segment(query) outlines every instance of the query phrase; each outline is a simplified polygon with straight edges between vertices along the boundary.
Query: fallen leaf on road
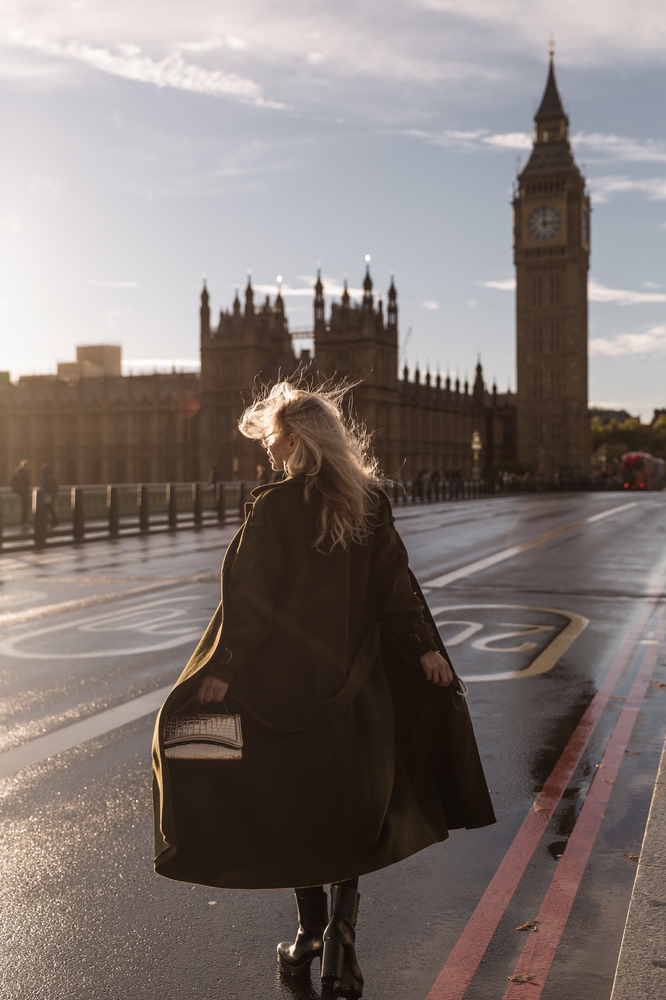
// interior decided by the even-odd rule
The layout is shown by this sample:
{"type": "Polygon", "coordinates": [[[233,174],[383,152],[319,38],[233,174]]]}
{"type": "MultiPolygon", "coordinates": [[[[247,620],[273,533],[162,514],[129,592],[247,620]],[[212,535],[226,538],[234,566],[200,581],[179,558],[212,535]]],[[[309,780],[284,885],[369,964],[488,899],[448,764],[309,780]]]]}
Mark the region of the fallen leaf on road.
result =
{"type": "Polygon", "coordinates": [[[632,861],[637,862],[639,861],[640,855],[630,854],[626,853],[623,853],[623,857],[624,859],[632,861]]]}
{"type": "Polygon", "coordinates": [[[537,919],[531,921],[527,921],[520,926],[515,929],[521,931],[527,931],[531,930],[538,931],[538,917],[537,919]]]}
{"type": "Polygon", "coordinates": [[[534,982],[535,976],[534,974],[521,974],[508,977],[511,982],[517,984],[526,984],[528,983],[536,986],[538,984],[534,982]]]}
{"type": "Polygon", "coordinates": [[[652,965],[663,969],[666,969],[666,961],[662,960],[652,960],[652,965]]]}
{"type": "Polygon", "coordinates": [[[533,808],[535,812],[542,811],[544,807],[539,805],[535,802],[533,806],[533,808]]]}
{"type": "Polygon", "coordinates": [[[666,683],[662,682],[652,681],[650,683],[660,688],[666,688],[666,683]]]}
{"type": "Polygon", "coordinates": [[[625,754],[633,756],[642,755],[642,752],[640,751],[625,750],[624,752],[625,754]]]}

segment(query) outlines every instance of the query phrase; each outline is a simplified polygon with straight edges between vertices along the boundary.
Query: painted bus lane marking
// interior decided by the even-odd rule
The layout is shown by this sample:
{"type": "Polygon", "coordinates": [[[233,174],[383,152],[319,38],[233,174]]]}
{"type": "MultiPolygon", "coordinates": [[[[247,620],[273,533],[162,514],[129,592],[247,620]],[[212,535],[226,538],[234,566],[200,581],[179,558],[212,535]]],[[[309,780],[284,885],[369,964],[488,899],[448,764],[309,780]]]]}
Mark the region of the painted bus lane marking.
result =
{"type": "MultiPolygon", "coordinates": [[[[653,613],[666,579],[666,572],[661,571],[655,582],[655,594],[645,600],[633,624],[623,640],[606,674],[511,844],[427,996],[426,1000],[463,1000],[486,951],[565,790],[568,786],[596,727],[639,642],[642,632],[653,613]]],[[[656,646],[650,645],[645,650],[657,650],[656,646]]]]}
{"type": "MultiPolygon", "coordinates": [[[[530,975],[534,977],[530,982],[530,996],[538,1000],[541,996],[603,819],[626,750],[657,663],[662,644],[666,635],[666,607],[661,612],[655,631],[656,642],[646,647],[642,662],[616,723],[575,825],[551,882],[537,917],[539,929],[538,935],[530,934],[512,976],[530,975]]],[[[525,994],[512,982],[504,995],[504,1000],[520,1000],[525,994]]]]}
{"type": "Polygon", "coordinates": [[[589,619],[579,614],[565,610],[546,607],[509,604],[462,604],[438,607],[432,610],[432,615],[441,633],[442,629],[451,626],[459,626],[460,630],[455,636],[441,636],[447,649],[467,643],[474,651],[475,659],[483,664],[488,658],[478,656],[479,652],[495,657],[522,653],[526,654],[524,665],[516,669],[498,672],[466,673],[464,661],[458,672],[463,680],[467,683],[521,679],[543,674],[551,670],[589,623],[589,619]],[[533,617],[548,617],[551,621],[513,622],[497,622],[498,627],[512,629],[485,636],[480,635],[489,623],[472,620],[472,615],[483,617],[478,611],[526,611],[533,617]],[[469,612],[471,617],[449,618],[451,612],[469,612]],[[519,644],[510,646],[500,644],[512,639],[519,644]],[[545,646],[539,650],[539,637],[546,640],[545,646]]]}

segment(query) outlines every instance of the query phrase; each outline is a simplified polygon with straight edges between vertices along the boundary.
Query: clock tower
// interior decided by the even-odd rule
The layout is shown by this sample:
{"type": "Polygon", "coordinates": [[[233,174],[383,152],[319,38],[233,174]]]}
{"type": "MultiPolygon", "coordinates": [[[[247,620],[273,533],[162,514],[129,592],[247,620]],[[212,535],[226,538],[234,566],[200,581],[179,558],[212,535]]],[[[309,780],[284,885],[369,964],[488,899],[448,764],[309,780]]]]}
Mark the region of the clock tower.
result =
{"type": "Polygon", "coordinates": [[[586,474],[590,471],[591,446],[588,407],[587,279],[590,249],[590,204],[584,180],[574,160],[568,135],[569,123],[556,84],[552,51],[548,79],[541,104],[535,115],[534,146],[527,164],[519,175],[514,196],[514,258],[516,269],[518,459],[543,473],[586,474]]]}

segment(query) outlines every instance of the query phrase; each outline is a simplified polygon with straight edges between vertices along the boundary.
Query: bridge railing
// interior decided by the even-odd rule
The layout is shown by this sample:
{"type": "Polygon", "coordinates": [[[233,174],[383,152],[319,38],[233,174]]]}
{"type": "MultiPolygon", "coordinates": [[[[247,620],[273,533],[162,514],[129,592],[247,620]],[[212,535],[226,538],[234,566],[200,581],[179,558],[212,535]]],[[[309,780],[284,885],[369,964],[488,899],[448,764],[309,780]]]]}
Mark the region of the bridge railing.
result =
{"type": "MultiPolygon", "coordinates": [[[[42,549],[48,546],[91,540],[240,523],[244,515],[244,504],[256,482],[228,482],[214,484],[196,482],[190,483],[62,486],[50,505],[43,489],[35,488],[31,493],[27,521],[23,524],[21,498],[9,488],[0,488],[0,545],[5,551],[32,548],[42,549]]],[[[443,503],[502,496],[513,493],[608,489],[616,486],[593,479],[562,481],[549,477],[508,477],[495,476],[476,480],[453,477],[440,479],[421,477],[387,483],[385,488],[395,505],[443,503]]]]}
{"type": "Polygon", "coordinates": [[[240,482],[217,483],[214,487],[207,483],[190,483],[62,486],[50,505],[44,489],[35,488],[31,491],[27,520],[23,522],[23,506],[20,497],[8,488],[0,488],[0,545],[5,549],[43,548],[47,546],[96,539],[211,526],[240,522],[246,497],[256,483],[240,482]]]}

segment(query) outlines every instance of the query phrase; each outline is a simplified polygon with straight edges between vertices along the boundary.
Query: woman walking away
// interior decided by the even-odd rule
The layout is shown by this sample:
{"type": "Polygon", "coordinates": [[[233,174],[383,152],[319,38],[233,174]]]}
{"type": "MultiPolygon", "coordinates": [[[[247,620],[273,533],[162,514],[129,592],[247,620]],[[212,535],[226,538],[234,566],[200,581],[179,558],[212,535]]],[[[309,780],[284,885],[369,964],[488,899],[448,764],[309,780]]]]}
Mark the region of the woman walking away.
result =
{"type": "Polygon", "coordinates": [[[318,957],[327,993],[361,996],[364,982],[355,952],[359,876],[395,863],[448,837],[449,829],[482,827],[495,821],[461,684],[451,667],[393,521],[390,501],[379,485],[379,471],[363,429],[346,423],[340,408],[342,392],[307,391],[282,380],[244,412],[238,426],[245,436],[262,442],[274,471],[285,471],[285,480],[255,488],[243,525],[228,548],[222,568],[222,600],[203,637],[157,718],[153,753],[156,815],[156,872],[173,879],[227,888],[271,888],[295,886],[298,926],[295,941],[278,944],[278,961],[285,975],[300,976],[318,957]],[[244,742],[240,766],[227,770],[187,764],[164,755],[165,722],[196,696],[202,705],[241,715],[244,742]],[[330,913],[323,884],[332,884],[330,913]]]}

